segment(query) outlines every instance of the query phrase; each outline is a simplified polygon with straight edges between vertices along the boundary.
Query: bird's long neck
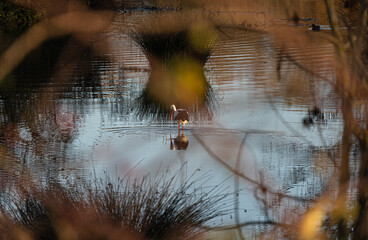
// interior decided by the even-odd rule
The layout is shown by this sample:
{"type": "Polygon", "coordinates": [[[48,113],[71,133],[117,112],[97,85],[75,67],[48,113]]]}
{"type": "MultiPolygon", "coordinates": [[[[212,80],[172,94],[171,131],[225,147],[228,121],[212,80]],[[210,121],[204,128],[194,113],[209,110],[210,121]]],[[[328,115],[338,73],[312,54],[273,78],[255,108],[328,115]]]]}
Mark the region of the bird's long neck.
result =
{"type": "Polygon", "coordinates": [[[172,108],[173,112],[177,111],[176,106],[173,106],[172,108]]]}

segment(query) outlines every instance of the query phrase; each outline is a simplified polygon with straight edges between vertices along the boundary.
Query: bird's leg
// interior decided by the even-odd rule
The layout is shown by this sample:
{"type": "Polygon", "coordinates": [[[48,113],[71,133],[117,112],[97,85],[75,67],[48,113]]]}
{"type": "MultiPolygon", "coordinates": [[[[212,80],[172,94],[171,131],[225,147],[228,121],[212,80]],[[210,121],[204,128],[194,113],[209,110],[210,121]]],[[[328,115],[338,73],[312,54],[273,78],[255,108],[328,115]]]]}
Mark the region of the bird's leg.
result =
{"type": "Polygon", "coordinates": [[[179,130],[179,134],[181,130],[180,126],[180,123],[178,123],[179,130]]]}

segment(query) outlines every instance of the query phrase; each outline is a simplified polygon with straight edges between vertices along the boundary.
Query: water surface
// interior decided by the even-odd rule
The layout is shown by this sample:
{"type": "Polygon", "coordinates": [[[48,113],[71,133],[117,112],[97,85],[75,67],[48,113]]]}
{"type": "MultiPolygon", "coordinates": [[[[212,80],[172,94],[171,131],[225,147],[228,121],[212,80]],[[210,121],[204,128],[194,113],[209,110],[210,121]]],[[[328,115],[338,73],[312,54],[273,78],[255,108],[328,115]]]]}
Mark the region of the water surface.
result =
{"type": "MultiPolygon", "coordinates": [[[[18,87],[16,92],[12,87],[5,87],[0,101],[1,120],[5,133],[2,141],[19,160],[17,168],[26,169],[43,180],[57,179],[65,182],[72,178],[85,179],[106,174],[121,177],[127,174],[136,177],[149,173],[154,175],[167,172],[175,174],[179,171],[182,182],[194,173],[212,176],[202,187],[221,185],[229,192],[241,192],[229,196],[229,204],[239,200],[239,221],[266,220],[260,200],[254,197],[255,184],[243,179],[238,183],[229,167],[239,170],[253,181],[261,182],[286,194],[308,199],[313,198],[325,190],[333,168],[332,162],[327,159],[321,149],[337,145],[342,122],[335,107],[333,92],[328,85],[320,83],[291,63],[284,63],[281,69],[282,83],[277,78],[277,61],[280,48],[268,34],[227,27],[220,33],[211,55],[204,67],[204,74],[211,87],[211,101],[207,110],[193,107],[190,112],[191,121],[183,130],[188,143],[184,150],[179,150],[181,138],[176,124],[169,121],[169,116],[161,118],[151,114],[142,114],[137,100],[145,87],[150,75],[150,65],[142,49],[131,37],[129,30],[133,24],[127,20],[127,13],[119,13],[105,33],[94,37],[93,41],[98,45],[103,38],[107,47],[98,53],[75,45],[81,52],[82,57],[76,68],[68,68],[66,63],[61,71],[68,84],[48,80],[54,79],[52,67],[41,61],[42,70],[34,69],[29,62],[15,72],[13,76],[18,87]],[[303,126],[303,120],[315,105],[321,106],[325,122],[309,127],[303,126]],[[314,100],[310,91],[318,91],[319,98],[314,100]],[[305,87],[305,81],[311,83],[305,87]]],[[[287,49],[296,60],[302,60],[316,66],[319,74],[333,78],[333,70],[324,59],[332,57],[332,46],[328,44],[318,44],[307,49],[298,47],[287,49]],[[317,52],[322,60],[314,59],[317,52]]],[[[44,51],[52,55],[58,53],[67,39],[45,46],[44,51]]],[[[215,220],[215,224],[233,224],[236,216],[232,213],[215,220]]],[[[282,208],[297,206],[302,203],[290,201],[282,202],[282,208]]],[[[271,212],[271,218],[280,217],[280,212],[271,212]]]]}

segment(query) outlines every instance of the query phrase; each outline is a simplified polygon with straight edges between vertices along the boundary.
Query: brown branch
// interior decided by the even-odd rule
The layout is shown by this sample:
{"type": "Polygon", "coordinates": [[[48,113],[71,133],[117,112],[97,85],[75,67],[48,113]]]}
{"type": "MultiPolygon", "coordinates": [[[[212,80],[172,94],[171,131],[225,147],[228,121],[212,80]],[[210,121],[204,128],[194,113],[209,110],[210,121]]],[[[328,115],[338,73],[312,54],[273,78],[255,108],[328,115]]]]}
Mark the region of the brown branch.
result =
{"type": "Polygon", "coordinates": [[[342,44],[341,46],[342,40],[342,38],[339,29],[338,19],[334,4],[334,0],[325,0],[325,4],[330,26],[332,30],[333,35],[337,38],[338,42],[335,42],[336,45],[335,46],[341,49],[342,49],[342,44]]]}
{"type": "MultiPolygon", "coordinates": [[[[351,147],[350,143],[350,139],[351,133],[349,129],[349,126],[347,122],[345,122],[344,127],[342,139],[342,143],[341,164],[341,168],[339,180],[338,199],[341,204],[337,206],[337,211],[344,212],[346,211],[346,205],[345,207],[346,199],[346,195],[348,190],[347,187],[341,187],[348,185],[348,183],[350,179],[349,162],[350,148],[351,147]]],[[[347,225],[345,220],[343,217],[339,217],[341,218],[337,219],[339,236],[347,236],[346,229],[347,231],[347,225]]]]}
{"type": "Polygon", "coordinates": [[[299,133],[298,131],[289,124],[286,121],[280,113],[276,107],[268,94],[266,93],[268,101],[272,109],[275,113],[276,116],[280,121],[290,132],[296,136],[300,137],[301,138],[307,143],[311,145],[313,145],[311,141],[310,141],[299,133]]]}
{"type": "Polygon", "coordinates": [[[294,59],[288,54],[284,54],[285,57],[292,63],[303,71],[309,74],[322,80],[331,84],[334,84],[331,80],[311,70],[306,67],[298,62],[294,59]]]}
{"type": "MultiPolygon", "coordinates": [[[[237,175],[235,175],[234,184],[234,191],[236,195],[234,198],[234,209],[235,221],[238,226],[239,224],[239,200],[239,176],[237,175]]],[[[245,144],[248,133],[245,133],[245,134],[239,147],[237,157],[235,169],[240,169],[240,162],[243,148],[245,144]]],[[[244,238],[240,227],[238,227],[237,230],[240,237],[243,240],[244,238]]]]}
{"type": "MultiPolygon", "coordinates": [[[[340,94],[341,97],[346,98],[350,98],[350,96],[355,96],[354,92],[351,88],[343,87],[347,84],[352,82],[349,80],[347,71],[345,69],[340,75],[342,76],[338,76],[336,82],[339,79],[340,86],[337,82],[333,83],[332,81],[325,77],[311,70],[294,60],[290,55],[286,54],[283,56],[302,70],[309,74],[329,83],[333,86],[334,86],[336,92],[340,94]]],[[[352,118],[352,128],[354,133],[357,137],[360,136],[364,136],[364,135],[358,123],[352,118]]],[[[365,82],[361,82],[361,84],[359,84],[359,90],[368,93],[368,86],[365,82]]],[[[347,64],[343,65],[347,67],[347,64]]],[[[363,67],[365,72],[366,71],[364,67],[363,67]]]]}
{"type": "Polygon", "coordinates": [[[367,1],[361,1],[361,7],[360,22],[358,24],[358,28],[359,32],[358,37],[363,40],[366,29],[365,29],[367,25],[367,1]]]}
{"type": "Polygon", "coordinates": [[[193,135],[211,157],[220,163],[226,168],[234,174],[251,183],[255,185],[260,188],[263,192],[267,192],[273,195],[275,195],[279,197],[279,198],[282,197],[302,202],[314,202],[314,200],[312,199],[306,199],[299,197],[283,194],[279,192],[276,192],[272,191],[264,185],[255,180],[248,177],[238,170],[233,168],[216,154],[211,150],[199,136],[195,133],[193,133],[193,135]]]}
{"type": "Polygon", "coordinates": [[[222,226],[214,227],[208,227],[204,226],[203,228],[206,230],[210,231],[215,230],[232,230],[248,226],[255,225],[278,225],[287,227],[291,227],[286,224],[280,223],[271,220],[267,220],[265,221],[250,221],[237,224],[233,225],[222,226]]]}
{"type": "Polygon", "coordinates": [[[40,45],[45,41],[49,39],[72,34],[79,36],[85,34],[90,34],[102,31],[106,29],[110,17],[104,13],[106,12],[91,12],[85,11],[83,12],[75,12],[69,13],[41,22],[30,29],[13,43],[0,58],[0,83],[25,57],[29,53],[40,45]]]}

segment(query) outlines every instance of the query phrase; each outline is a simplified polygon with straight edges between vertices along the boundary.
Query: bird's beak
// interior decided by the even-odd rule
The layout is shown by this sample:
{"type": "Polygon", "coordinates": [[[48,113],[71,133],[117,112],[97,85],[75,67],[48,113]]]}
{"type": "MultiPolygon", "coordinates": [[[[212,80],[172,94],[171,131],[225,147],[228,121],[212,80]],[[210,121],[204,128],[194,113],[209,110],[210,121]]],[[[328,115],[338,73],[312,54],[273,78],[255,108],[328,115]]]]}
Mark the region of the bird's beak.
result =
{"type": "Polygon", "coordinates": [[[173,112],[172,110],[170,118],[170,123],[172,120],[173,112]]]}

